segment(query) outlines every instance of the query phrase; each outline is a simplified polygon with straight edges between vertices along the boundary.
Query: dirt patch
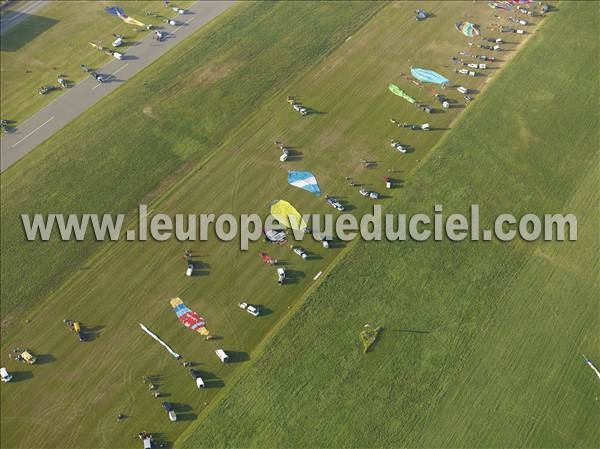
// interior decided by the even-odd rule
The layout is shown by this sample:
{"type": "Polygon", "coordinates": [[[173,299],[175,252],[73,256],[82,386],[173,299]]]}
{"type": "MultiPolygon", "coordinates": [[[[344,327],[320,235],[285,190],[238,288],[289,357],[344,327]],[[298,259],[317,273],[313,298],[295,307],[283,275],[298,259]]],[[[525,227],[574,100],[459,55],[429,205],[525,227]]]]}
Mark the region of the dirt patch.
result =
{"type": "Polygon", "coordinates": [[[144,107],[142,112],[146,115],[153,119],[158,119],[158,117],[154,110],[152,106],[147,106],[145,107],[144,107]]]}
{"type": "Polygon", "coordinates": [[[241,65],[234,62],[229,62],[221,64],[211,64],[199,68],[190,73],[183,81],[183,85],[189,86],[208,85],[226,77],[241,65]]]}

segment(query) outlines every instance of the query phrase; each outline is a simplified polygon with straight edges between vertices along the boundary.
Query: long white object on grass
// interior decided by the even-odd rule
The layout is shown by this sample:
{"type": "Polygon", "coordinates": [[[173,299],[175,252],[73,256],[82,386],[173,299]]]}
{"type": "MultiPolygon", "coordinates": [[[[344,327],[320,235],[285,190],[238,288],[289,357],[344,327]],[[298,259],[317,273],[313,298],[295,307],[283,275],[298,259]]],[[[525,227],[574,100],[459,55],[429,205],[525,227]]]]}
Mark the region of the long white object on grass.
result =
{"type": "Polygon", "coordinates": [[[584,354],[583,357],[587,365],[594,370],[594,371],[600,380],[600,371],[584,354]]]}
{"type": "Polygon", "coordinates": [[[182,358],[179,354],[172,350],[170,346],[160,339],[157,335],[152,332],[145,326],[141,323],[139,323],[140,327],[149,335],[155,340],[161,344],[167,351],[177,359],[182,358]]]}

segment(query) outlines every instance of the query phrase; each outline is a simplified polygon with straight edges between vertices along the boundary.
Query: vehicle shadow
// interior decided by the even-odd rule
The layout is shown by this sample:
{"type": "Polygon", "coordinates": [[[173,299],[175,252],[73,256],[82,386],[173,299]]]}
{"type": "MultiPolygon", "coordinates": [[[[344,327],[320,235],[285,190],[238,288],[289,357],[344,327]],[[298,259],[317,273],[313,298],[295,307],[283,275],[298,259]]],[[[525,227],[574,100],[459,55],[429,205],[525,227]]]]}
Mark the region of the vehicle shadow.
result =
{"type": "Polygon", "coordinates": [[[305,277],[305,273],[303,271],[295,270],[286,270],[286,275],[285,284],[294,284],[298,283],[300,279],[305,277]]]}
{"type": "Polygon", "coordinates": [[[256,306],[258,307],[260,311],[260,315],[258,316],[267,316],[273,313],[273,310],[269,308],[265,307],[264,307],[261,305],[256,306]]]}
{"type": "Polygon", "coordinates": [[[100,337],[102,329],[104,329],[106,325],[97,325],[93,327],[87,327],[82,325],[82,333],[87,341],[93,341],[100,337]]]}
{"type": "Polygon", "coordinates": [[[229,359],[228,363],[239,363],[244,362],[250,360],[250,356],[247,352],[237,351],[231,351],[227,350],[225,351],[229,357],[229,359]]]}
{"type": "Polygon", "coordinates": [[[191,405],[182,403],[171,403],[177,415],[177,421],[192,421],[197,418],[197,414],[193,413],[193,409],[192,409],[191,405]]]}
{"type": "Polygon", "coordinates": [[[11,383],[12,382],[18,382],[28,380],[33,378],[34,377],[32,372],[28,371],[9,371],[9,373],[12,377],[11,383]]]}
{"type": "Polygon", "coordinates": [[[205,384],[205,388],[221,388],[225,385],[224,381],[218,378],[214,373],[206,371],[198,371],[205,384]]]}
{"type": "Polygon", "coordinates": [[[36,356],[37,362],[36,360],[36,364],[40,364],[40,365],[52,363],[52,362],[56,361],[56,359],[53,355],[49,354],[40,354],[36,356]]]}

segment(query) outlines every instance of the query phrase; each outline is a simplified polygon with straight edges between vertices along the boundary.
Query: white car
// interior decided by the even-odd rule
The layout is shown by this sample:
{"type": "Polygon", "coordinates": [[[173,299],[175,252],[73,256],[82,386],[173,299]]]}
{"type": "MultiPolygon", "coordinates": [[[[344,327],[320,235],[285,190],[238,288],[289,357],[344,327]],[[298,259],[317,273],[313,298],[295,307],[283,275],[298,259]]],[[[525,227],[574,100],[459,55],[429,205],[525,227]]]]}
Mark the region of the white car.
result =
{"type": "Polygon", "coordinates": [[[0,377],[3,383],[4,382],[8,382],[12,380],[12,375],[8,373],[7,369],[3,367],[1,368],[0,369],[0,377]]]}
{"type": "Polygon", "coordinates": [[[192,264],[188,264],[186,272],[186,276],[189,277],[191,277],[193,273],[194,269],[194,265],[192,264]]]}
{"type": "Polygon", "coordinates": [[[288,159],[289,155],[289,151],[287,148],[283,147],[282,150],[282,154],[280,157],[280,161],[282,162],[284,162],[288,159]]]}
{"type": "Polygon", "coordinates": [[[399,142],[395,141],[392,140],[390,145],[395,149],[400,152],[403,153],[407,153],[408,151],[408,147],[405,146],[400,144],[399,142]]]}
{"type": "Polygon", "coordinates": [[[120,47],[123,43],[123,39],[120,37],[119,37],[112,43],[113,47],[120,47]]]}
{"type": "Polygon", "coordinates": [[[260,309],[258,307],[250,305],[245,302],[239,303],[239,307],[243,310],[247,310],[246,311],[253,316],[257,317],[260,313],[260,309]]]}
{"type": "Polygon", "coordinates": [[[306,251],[301,247],[293,247],[292,245],[292,251],[296,254],[300,256],[304,259],[308,259],[308,255],[306,251]]]}
{"type": "Polygon", "coordinates": [[[458,88],[457,86],[457,91],[463,94],[467,94],[468,93],[468,89],[467,88],[463,86],[459,86],[458,88]]]}
{"type": "Polygon", "coordinates": [[[293,109],[300,113],[303,117],[304,116],[308,114],[308,109],[304,107],[299,103],[295,103],[291,106],[293,106],[293,109]]]}
{"type": "Polygon", "coordinates": [[[326,199],[327,203],[339,211],[344,211],[345,208],[344,207],[337,199],[330,197],[326,197],[326,199]]]}

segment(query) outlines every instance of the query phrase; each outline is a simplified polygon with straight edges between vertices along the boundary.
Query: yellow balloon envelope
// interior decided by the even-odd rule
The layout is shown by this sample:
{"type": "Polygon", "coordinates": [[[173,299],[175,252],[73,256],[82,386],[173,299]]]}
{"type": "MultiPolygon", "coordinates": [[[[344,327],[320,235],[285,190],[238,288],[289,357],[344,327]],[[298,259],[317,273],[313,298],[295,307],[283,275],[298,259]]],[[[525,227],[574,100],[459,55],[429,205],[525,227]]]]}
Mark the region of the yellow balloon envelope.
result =
{"type": "Polygon", "coordinates": [[[289,228],[303,230],[307,228],[307,225],[302,218],[301,214],[288,202],[283,200],[278,200],[271,205],[270,213],[274,217],[282,224],[289,228]]]}

